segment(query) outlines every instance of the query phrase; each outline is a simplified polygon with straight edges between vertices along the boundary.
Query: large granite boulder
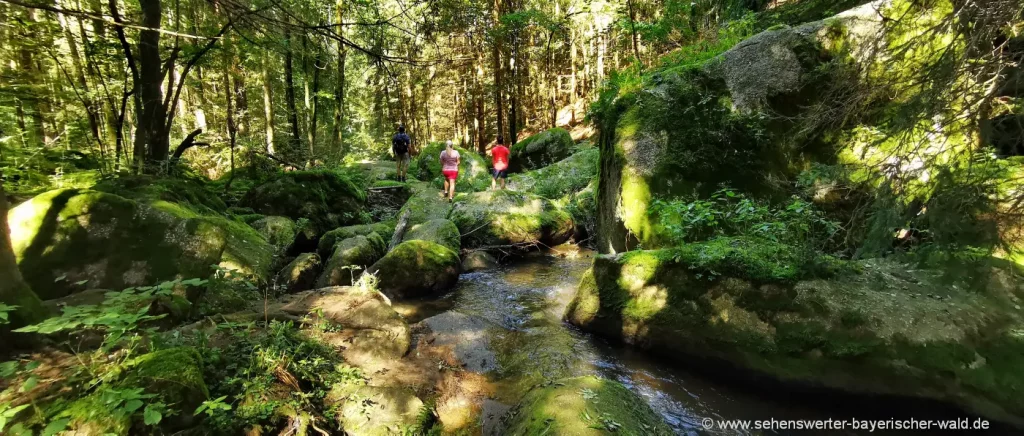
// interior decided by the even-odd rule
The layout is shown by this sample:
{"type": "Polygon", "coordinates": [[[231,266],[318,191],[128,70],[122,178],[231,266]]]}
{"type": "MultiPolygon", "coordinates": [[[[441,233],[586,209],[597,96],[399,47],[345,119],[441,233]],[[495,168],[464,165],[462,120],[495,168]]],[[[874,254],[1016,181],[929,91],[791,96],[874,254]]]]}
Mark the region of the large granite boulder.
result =
{"type": "Polygon", "coordinates": [[[395,228],[396,223],[392,221],[365,224],[341,227],[330,231],[324,234],[320,239],[317,248],[317,253],[324,259],[329,258],[334,251],[335,245],[344,240],[357,236],[368,236],[372,233],[376,233],[385,240],[390,240],[395,228]]]}
{"type": "Polygon", "coordinates": [[[297,316],[310,316],[328,322],[333,326],[324,334],[327,342],[340,348],[345,360],[357,365],[375,362],[384,359],[399,359],[409,351],[411,336],[409,327],[400,315],[390,306],[390,302],[378,292],[354,287],[328,287],[298,294],[287,304],[281,308],[284,313],[297,316]]]}
{"type": "Polygon", "coordinates": [[[537,169],[569,157],[573,153],[574,142],[569,132],[561,128],[553,128],[526,138],[513,145],[510,149],[510,157],[509,168],[511,172],[517,172],[537,169]]]}
{"type": "Polygon", "coordinates": [[[510,175],[508,182],[509,187],[514,190],[534,193],[540,196],[555,200],[580,191],[587,187],[597,176],[598,172],[599,150],[595,147],[591,147],[582,150],[562,160],[536,170],[510,175]]]}
{"type": "Polygon", "coordinates": [[[459,199],[452,210],[450,218],[457,226],[462,236],[462,247],[470,248],[513,245],[526,248],[544,245],[553,246],[563,243],[572,237],[574,228],[572,217],[550,200],[532,194],[503,190],[470,194],[459,199]]]}
{"type": "Polygon", "coordinates": [[[441,293],[454,287],[460,272],[460,262],[458,254],[447,247],[433,242],[420,240],[410,240],[400,244],[368,269],[366,273],[375,274],[379,281],[378,286],[382,292],[392,298],[409,298],[441,293]]]}
{"type": "Polygon", "coordinates": [[[248,191],[241,200],[240,205],[252,208],[255,212],[266,215],[285,216],[296,220],[303,219],[309,220],[319,235],[341,226],[364,223],[369,219],[365,214],[365,193],[355,184],[343,175],[336,172],[321,170],[319,171],[298,171],[282,173],[273,179],[248,191]]]}
{"type": "Polygon", "coordinates": [[[149,203],[141,203],[112,194],[87,190],[56,190],[41,194],[11,210],[8,215],[13,248],[24,278],[43,299],[57,298],[88,289],[101,288],[116,290],[178,278],[205,278],[211,274],[215,265],[267,278],[275,250],[261,235],[245,224],[218,216],[201,215],[181,205],[160,200],[149,203]]]}
{"type": "Polygon", "coordinates": [[[282,252],[291,246],[296,236],[297,231],[295,223],[292,219],[281,216],[265,216],[250,223],[249,224],[272,245],[276,247],[282,252]]]}
{"type": "Polygon", "coordinates": [[[317,281],[317,288],[332,286],[347,286],[353,284],[353,280],[358,278],[364,270],[378,261],[383,255],[386,250],[386,244],[378,234],[371,233],[367,236],[360,235],[346,239],[335,245],[334,251],[325,266],[322,273],[317,281]]]}
{"type": "Polygon", "coordinates": [[[291,293],[313,289],[320,271],[321,265],[321,258],[315,253],[303,253],[298,256],[278,273],[276,277],[275,285],[284,292],[291,293]]]}
{"type": "Polygon", "coordinates": [[[645,75],[642,85],[616,88],[595,104],[594,119],[600,130],[600,180],[598,197],[597,247],[603,253],[621,252],[638,247],[653,248],[667,246],[665,233],[650,216],[651,206],[657,201],[695,194],[707,195],[727,185],[754,198],[788,198],[793,179],[813,162],[832,163],[842,143],[833,138],[849,136],[832,128],[842,123],[816,125],[816,117],[827,110],[848,118],[856,108],[842,106],[843,100],[834,97],[852,85],[851,72],[858,69],[884,72],[867,65],[851,66],[864,57],[864,50],[885,39],[874,36],[881,25],[879,10],[885,2],[875,2],[828,19],[792,27],[780,26],[743,40],[726,52],[711,59],[666,66],[645,75]]]}
{"type": "Polygon", "coordinates": [[[450,221],[445,219],[429,220],[421,224],[412,225],[406,232],[402,241],[419,240],[434,242],[446,247],[457,253],[461,247],[460,235],[458,227],[450,221]]]}
{"type": "Polygon", "coordinates": [[[592,271],[585,275],[565,317],[577,326],[669,358],[743,369],[757,376],[796,386],[833,389],[861,394],[915,397],[948,402],[989,417],[1021,425],[1024,421],[1024,380],[1018,369],[1024,364],[1024,313],[1019,309],[1024,292],[1019,280],[994,281],[982,292],[952,284],[938,271],[931,272],[889,261],[862,262],[855,268],[837,268],[826,259],[808,262],[800,251],[776,245],[731,239],[723,239],[671,249],[597,256],[592,271]]]}

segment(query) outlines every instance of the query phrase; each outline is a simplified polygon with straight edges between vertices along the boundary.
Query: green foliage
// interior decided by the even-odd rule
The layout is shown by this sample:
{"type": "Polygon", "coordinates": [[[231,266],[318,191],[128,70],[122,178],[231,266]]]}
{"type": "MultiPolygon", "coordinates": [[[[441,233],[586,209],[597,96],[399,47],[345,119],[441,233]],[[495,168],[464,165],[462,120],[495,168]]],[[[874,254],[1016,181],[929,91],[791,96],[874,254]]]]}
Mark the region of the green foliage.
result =
{"type": "Polygon", "coordinates": [[[252,208],[261,214],[284,216],[297,220],[305,218],[311,221],[316,231],[321,234],[339,226],[369,222],[369,217],[363,209],[366,199],[366,194],[345,172],[324,170],[312,171],[296,171],[280,173],[271,180],[250,190],[241,200],[241,204],[252,208]]]}
{"type": "Polygon", "coordinates": [[[254,276],[237,271],[219,267],[215,267],[215,272],[207,282],[207,289],[197,303],[199,313],[203,315],[212,315],[222,313],[231,313],[248,307],[251,302],[261,300],[266,296],[260,294],[260,281],[254,276]]]}
{"type": "Polygon", "coordinates": [[[128,288],[122,291],[108,293],[103,303],[98,305],[65,306],[60,316],[47,319],[40,323],[20,328],[16,332],[29,333],[52,334],[62,332],[76,332],[82,329],[89,330],[96,330],[104,334],[103,349],[125,348],[132,349],[139,345],[156,330],[152,327],[143,328],[147,323],[164,318],[165,314],[151,315],[151,306],[155,300],[162,298],[172,298],[175,288],[204,285],[207,281],[198,279],[165,281],[160,285],[128,288]]]}
{"type": "Polygon", "coordinates": [[[758,238],[773,242],[810,246],[819,249],[828,247],[840,228],[839,224],[829,220],[809,202],[794,195],[788,204],[777,206],[767,202],[755,200],[730,189],[722,189],[705,198],[693,198],[687,200],[654,200],[650,212],[673,246],[720,236],[741,236],[758,238]]]}
{"type": "Polygon", "coordinates": [[[125,176],[107,177],[93,188],[98,191],[111,193],[137,201],[148,203],[160,200],[171,202],[190,209],[196,213],[206,215],[217,215],[223,213],[227,210],[227,206],[220,196],[212,190],[208,180],[197,176],[159,177],[141,175],[133,176],[125,176]]]}
{"type": "Polygon", "coordinates": [[[0,302],[0,326],[5,325],[10,323],[10,313],[18,309],[19,306],[15,305],[8,305],[0,302]]]}
{"type": "Polygon", "coordinates": [[[206,380],[212,380],[211,393],[216,399],[203,403],[194,413],[207,415],[206,425],[219,432],[236,433],[252,425],[279,423],[286,410],[310,412],[319,415],[316,411],[324,409],[322,401],[332,386],[339,383],[362,383],[362,374],[353,368],[339,363],[342,359],[331,346],[310,338],[297,331],[292,324],[273,321],[264,328],[249,326],[225,326],[222,334],[230,335],[231,341],[222,348],[205,348],[207,367],[206,380]],[[303,392],[290,392],[289,388],[282,384],[282,373],[291,374],[303,387],[303,392]]]}
{"type": "MultiPolygon", "coordinates": [[[[135,287],[106,294],[103,302],[97,305],[66,306],[61,315],[14,331],[21,333],[35,333],[49,335],[102,335],[101,347],[94,352],[81,354],[73,366],[64,369],[66,395],[43,405],[44,416],[34,415],[20,425],[27,430],[47,423],[41,434],[54,434],[67,428],[88,423],[102,426],[109,431],[124,428],[133,421],[149,426],[158,426],[165,418],[180,413],[175,408],[187,401],[194,383],[203,393],[206,389],[198,369],[187,381],[190,368],[198,368],[199,355],[189,349],[169,349],[136,356],[141,350],[152,350],[159,342],[153,340],[158,330],[155,323],[167,314],[154,314],[154,305],[176,299],[175,291],[206,285],[205,279],[172,280],[153,286],[135,287]],[[176,389],[185,393],[170,395],[176,389]],[[183,352],[183,359],[173,358],[183,352]]],[[[32,391],[40,380],[34,371],[40,363],[11,361],[0,364],[0,377],[21,380],[20,384],[8,387],[23,393],[32,391]]],[[[16,411],[7,404],[0,404],[0,413],[11,419],[16,411]]]]}
{"type": "Polygon", "coordinates": [[[868,2],[868,0],[802,0],[786,2],[778,6],[757,14],[756,23],[756,29],[762,30],[781,25],[797,25],[826,18],[868,2]]]}

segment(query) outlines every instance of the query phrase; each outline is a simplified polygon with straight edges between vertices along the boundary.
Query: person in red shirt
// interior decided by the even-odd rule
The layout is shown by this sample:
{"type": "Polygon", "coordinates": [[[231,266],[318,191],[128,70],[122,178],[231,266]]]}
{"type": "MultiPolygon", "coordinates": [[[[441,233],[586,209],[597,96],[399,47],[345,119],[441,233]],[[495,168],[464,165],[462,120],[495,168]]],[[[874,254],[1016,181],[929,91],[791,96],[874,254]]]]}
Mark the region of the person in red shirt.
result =
{"type": "Polygon", "coordinates": [[[509,156],[510,152],[508,148],[503,145],[503,137],[498,136],[496,145],[492,148],[491,152],[493,164],[492,190],[497,189],[497,182],[499,178],[501,189],[505,189],[506,187],[507,172],[509,164],[509,156]]]}

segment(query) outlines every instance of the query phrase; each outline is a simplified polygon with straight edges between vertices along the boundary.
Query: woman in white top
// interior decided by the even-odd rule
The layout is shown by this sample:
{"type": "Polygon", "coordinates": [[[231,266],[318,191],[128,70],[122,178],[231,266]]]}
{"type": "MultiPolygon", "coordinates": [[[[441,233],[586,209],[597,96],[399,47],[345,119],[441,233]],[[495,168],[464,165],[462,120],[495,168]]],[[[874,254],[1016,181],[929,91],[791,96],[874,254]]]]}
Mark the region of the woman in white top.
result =
{"type": "Polygon", "coordinates": [[[449,202],[453,202],[456,181],[458,177],[461,158],[457,150],[454,149],[452,141],[450,140],[446,142],[446,149],[441,152],[440,156],[440,160],[442,167],[442,173],[444,176],[444,189],[443,194],[447,195],[449,202]]]}

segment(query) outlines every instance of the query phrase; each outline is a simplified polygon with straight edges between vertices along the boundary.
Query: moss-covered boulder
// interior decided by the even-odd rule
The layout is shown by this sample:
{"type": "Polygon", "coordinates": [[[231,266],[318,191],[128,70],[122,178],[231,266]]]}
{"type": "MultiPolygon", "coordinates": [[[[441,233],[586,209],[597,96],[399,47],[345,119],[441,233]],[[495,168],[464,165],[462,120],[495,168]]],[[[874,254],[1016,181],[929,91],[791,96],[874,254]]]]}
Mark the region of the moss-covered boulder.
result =
{"type": "Polygon", "coordinates": [[[462,262],[462,272],[467,273],[491,269],[498,267],[498,262],[496,258],[486,251],[478,250],[480,251],[472,251],[464,256],[462,262]]]}
{"type": "Polygon", "coordinates": [[[107,179],[95,185],[92,189],[117,195],[144,203],[161,200],[185,206],[204,214],[224,213],[229,209],[220,195],[212,189],[207,180],[197,177],[159,177],[147,175],[132,175],[107,179]]]}
{"type": "MultiPolygon", "coordinates": [[[[150,352],[131,360],[127,364],[129,371],[124,383],[127,387],[140,387],[145,389],[146,393],[155,395],[172,410],[193,411],[205,401],[209,399],[209,392],[203,377],[203,361],[197,349],[190,347],[177,347],[150,352]]],[[[182,413],[174,419],[173,427],[184,427],[190,425],[193,418],[191,413],[182,413]]]]}
{"type": "Polygon", "coordinates": [[[337,227],[362,223],[367,220],[364,212],[365,204],[365,193],[354,183],[340,173],[329,171],[294,171],[280,174],[275,178],[250,190],[241,200],[241,206],[250,207],[260,214],[284,216],[297,220],[303,218],[313,223],[316,231],[321,234],[337,227]]]}
{"type": "Polygon", "coordinates": [[[696,60],[682,56],[679,65],[666,58],[666,66],[649,71],[640,79],[611,85],[591,111],[600,130],[600,182],[598,196],[597,246],[602,253],[619,252],[638,247],[655,248],[666,246],[663,232],[649,217],[650,206],[656,201],[697,193],[707,194],[726,185],[752,196],[788,198],[789,181],[811,162],[833,160],[838,132],[814,123],[816,114],[805,112],[810,109],[844,111],[832,92],[850,84],[850,62],[859,57],[858,48],[866,41],[878,41],[870,34],[880,25],[875,5],[867,5],[834,18],[793,27],[783,26],[747,38],[719,56],[696,60]]]}
{"type": "Polygon", "coordinates": [[[289,247],[295,239],[296,233],[295,223],[292,219],[281,216],[266,216],[249,224],[272,245],[283,251],[289,247]]]}
{"type": "Polygon", "coordinates": [[[324,340],[338,347],[346,361],[358,365],[372,365],[381,361],[401,358],[408,352],[411,342],[411,335],[408,325],[379,292],[355,287],[328,287],[299,294],[289,303],[281,308],[284,313],[299,316],[310,316],[324,320],[332,325],[324,334],[324,340]]]}
{"type": "Polygon", "coordinates": [[[560,201],[565,204],[564,208],[572,217],[575,227],[575,234],[574,239],[577,241],[586,241],[589,245],[594,246],[593,237],[596,233],[598,208],[597,194],[598,186],[597,180],[593,180],[587,187],[579,191],[568,195],[560,201]]]}
{"type": "Polygon", "coordinates": [[[401,217],[408,212],[407,225],[414,225],[437,219],[447,219],[452,206],[441,194],[439,189],[436,189],[421,183],[413,185],[413,194],[397,215],[401,217]]]}
{"type": "Polygon", "coordinates": [[[1014,281],[979,292],[951,283],[942,274],[888,261],[867,262],[856,265],[861,272],[829,268],[829,263],[806,259],[800,252],[769,246],[758,247],[735,241],[715,241],[672,249],[597,256],[592,271],[584,276],[565,316],[568,321],[580,327],[673,359],[741,369],[757,378],[800,387],[829,388],[853,393],[915,397],[949,402],[979,414],[1020,425],[1024,420],[1024,380],[1019,369],[1024,363],[1024,314],[1018,309],[1024,290],[1014,281]]]}
{"type": "Polygon", "coordinates": [[[315,253],[303,253],[298,256],[277,274],[275,284],[278,288],[285,292],[292,293],[306,290],[313,289],[316,283],[321,267],[321,258],[315,253]]]}
{"type": "Polygon", "coordinates": [[[512,245],[527,248],[543,245],[554,246],[565,242],[573,235],[574,227],[571,216],[551,201],[531,194],[504,190],[470,194],[459,199],[452,210],[450,218],[457,226],[462,236],[462,247],[469,248],[512,245]]]}
{"type": "Polygon", "coordinates": [[[324,405],[337,411],[337,418],[345,430],[345,434],[353,436],[385,436],[399,434],[417,426],[424,407],[424,402],[409,389],[401,387],[383,387],[348,384],[336,384],[324,400],[324,405]]]}
{"type": "Polygon", "coordinates": [[[457,253],[446,247],[433,242],[418,240],[412,240],[401,243],[368,269],[367,273],[375,274],[379,281],[379,289],[391,298],[409,298],[439,293],[449,290],[456,284],[460,271],[460,261],[457,253]]]}
{"type": "Polygon", "coordinates": [[[317,253],[324,259],[328,259],[334,251],[334,247],[341,241],[357,236],[367,236],[371,233],[376,233],[385,240],[389,241],[394,231],[396,224],[394,221],[388,221],[370,224],[356,225],[343,227],[332,230],[324,234],[319,241],[317,248],[317,253]]]}
{"type": "MultiPolygon", "coordinates": [[[[490,186],[491,174],[489,161],[475,152],[456,146],[455,148],[460,155],[461,161],[459,178],[457,182],[457,189],[463,192],[473,192],[486,190],[490,186]]],[[[429,182],[439,189],[444,185],[441,171],[440,154],[446,147],[444,143],[436,142],[430,144],[421,151],[417,160],[418,173],[415,174],[419,180],[429,182]]]]}
{"type": "Polygon", "coordinates": [[[569,157],[539,169],[509,176],[508,184],[510,188],[519,191],[530,192],[549,199],[558,199],[580,191],[587,187],[597,176],[598,172],[599,150],[595,147],[591,147],[579,151],[569,157]]]}
{"type": "Polygon", "coordinates": [[[164,201],[145,204],[107,193],[85,190],[56,190],[39,195],[11,210],[8,215],[14,251],[25,280],[45,299],[59,298],[75,292],[93,288],[119,289],[177,278],[208,277],[212,271],[212,264],[266,278],[268,274],[274,250],[257,232],[245,224],[218,216],[201,215],[188,208],[164,201]]]}
{"type": "Polygon", "coordinates": [[[451,221],[444,219],[437,219],[414,225],[409,228],[404,236],[403,241],[418,240],[428,241],[437,243],[450,249],[455,252],[459,251],[461,247],[460,235],[459,230],[451,221]]]}
{"type": "Polygon", "coordinates": [[[114,435],[121,436],[128,435],[133,423],[129,416],[122,416],[111,414],[110,406],[100,392],[96,392],[76,400],[54,418],[69,420],[66,430],[66,434],[89,436],[114,435]]]}
{"type": "Polygon", "coordinates": [[[671,430],[643,399],[617,382],[592,376],[557,380],[534,388],[512,409],[502,419],[506,426],[503,434],[514,435],[597,435],[615,434],[640,436],[673,434],[671,430]]]}
{"type": "Polygon", "coordinates": [[[344,240],[335,245],[335,249],[325,266],[323,271],[316,282],[318,288],[333,286],[347,286],[352,284],[353,280],[359,277],[361,273],[380,259],[386,250],[386,245],[382,238],[376,233],[371,233],[367,236],[358,235],[344,240]]]}
{"type": "Polygon", "coordinates": [[[573,153],[574,142],[569,132],[561,128],[553,128],[533,135],[518,142],[510,148],[510,155],[509,170],[515,172],[537,169],[569,157],[573,153]]]}

